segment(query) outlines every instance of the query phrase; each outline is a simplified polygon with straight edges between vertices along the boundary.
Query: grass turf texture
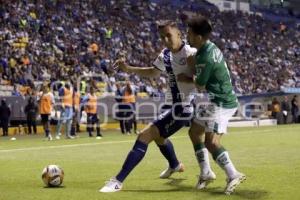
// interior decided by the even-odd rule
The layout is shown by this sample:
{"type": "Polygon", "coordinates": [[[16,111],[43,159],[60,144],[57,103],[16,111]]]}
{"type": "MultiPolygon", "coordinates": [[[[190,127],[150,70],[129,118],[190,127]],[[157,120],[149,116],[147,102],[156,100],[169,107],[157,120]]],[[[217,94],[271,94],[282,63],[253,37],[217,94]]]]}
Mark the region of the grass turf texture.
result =
{"type": "Polygon", "coordinates": [[[223,144],[229,151],[231,158],[238,169],[247,175],[247,180],[237,188],[236,192],[230,196],[226,196],[222,193],[225,186],[225,175],[211,159],[212,167],[217,175],[217,180],[204,191],[198,191],[194,189],[199,171],[194,154],[192,146],[187,134],[187,128],[183,129],[172,138],[178,157],[186,166],[186,172],[173,175],[171,179],[163,180],[158,178],[160,173],[167,165],[165,160],[154,143],[149,146],[148,151],[144,159],[136,169],[127,178],[121,192],[110,194],[99,193],[98,189],[103,186],[105,182],[119,171],[128,152],[132,148],[136,135],[129,136],[123,135],[115,131],[104,132],[104,137],[101,141],[86,137],[87,134],[81,134],[80,138],[73,140],[43,141],[42,136],[19,136],[16,141],[11,141],[7,138],[0,138],[0,200],[26,199],[67,199],[78,200],[86,199],[90,200],[97,199],[141,199],[145,200],[149,199],[189,199],[265,199],[300,199],[300,125],[281,126],[254,128],[231,128],[228,135],[223,138],[223,144]],[[63,187],[55,188],[45,188],[41,178],[41,171],[47,164],[58,164],[65,170],[65,176],[63,187]]]}

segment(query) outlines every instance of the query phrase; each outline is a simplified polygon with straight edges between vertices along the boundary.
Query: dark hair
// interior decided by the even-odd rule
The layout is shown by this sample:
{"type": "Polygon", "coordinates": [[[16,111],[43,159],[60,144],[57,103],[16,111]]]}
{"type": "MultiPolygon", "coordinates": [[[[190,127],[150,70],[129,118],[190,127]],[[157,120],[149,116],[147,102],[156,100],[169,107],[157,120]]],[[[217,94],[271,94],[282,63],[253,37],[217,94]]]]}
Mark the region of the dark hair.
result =
{"type": "Polygon", "coordinates": [[[168,26],[173,27],[177,27],[177,25],[175,21],[169,20],[159,20],[157,21],[156,22],[157,28],[160,29],[164,28],[168,26]]]}
{"type": "Polygon", "coordinates": [[[1,105],[4,106],[6,105],[6,100],[4,99],[1,100],[1,105]]]}
{"type": "Polygon", "coordinates": [[[212,27],[209,21],[206,17],[199,15],[200,16],[196,16],[189,19],[188,20],[187,22],[188,26],[195,34],[200,35],[205,38],[208,38],[210,34],[212,31],[212,27]]]}
{"type": "Polygon", "coordinates": [[[69,91],[70,88],[70,84],[68,83],[67,83],[65,85],[65,89],[66,87],[69,91]]]}

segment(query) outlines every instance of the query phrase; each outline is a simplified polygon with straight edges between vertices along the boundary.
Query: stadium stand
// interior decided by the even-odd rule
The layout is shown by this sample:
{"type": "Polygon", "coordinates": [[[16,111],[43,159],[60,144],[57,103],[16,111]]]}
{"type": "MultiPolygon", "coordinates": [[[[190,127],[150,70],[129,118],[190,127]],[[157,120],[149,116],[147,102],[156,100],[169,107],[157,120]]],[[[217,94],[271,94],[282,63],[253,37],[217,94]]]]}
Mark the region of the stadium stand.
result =
{"type": "Polygon", "coordinates": [[[227,59],[230,68],[235,90],[238,95],[248,95],[282,91],[285,88],[293,88],[300,87],[300,42],[299,19],[290,16],[282,9],[273,19],[269,10],[254,7],[256,14],[229,11],[221,12],[212,4],[205,1],[183,0],[116,1],[102,0],[97,1],[93,0],[80,1],[52,0],[43,1],[39,0],[0,0],[1,4],[0,11],[0,77],[0,96],[10,96],[14,94],[14,88],[23,96],[33,95],[36,89],[43,81],[76,80],[83,76],[98,74],[102,75],[96,79],[99,89],[99,95],[113,94],[115,90],[115,83],[129,79],[135,86],[139,96],[164,96],[167,87],[165,75],[155,80],[142,79],[134,75],[121,72],[113,72],[112,62],[121,55],[126,55],[127,61],[136,66],[151,66],[153,61],[162,48],[161,43],[157,42],[159,37],[156,30],[155,21],[159,19],[170,18],[177,21],[183,30],[185,29],[182,22],[191,13],[200,13],[210,18],[215,29],[212,39],[221,49],[227,59]],[[168,15],[171,11],[175,15],[168,15]],[[279,14],[283,14],[281,19],[279,14]]]}
{"type": "MultiPolygon", "coordinates": [[[[53,81],[69,78],[75,79],[80,75],[86,74],[101,73],[105,76],[114,76],[116,81],[123,80],[128,77],[138,86],[150,82],[122,73],[112,75],[109,70],[112,63],[125,48],[128,61],[137,66],[151,66],[153,60],[162,47],[160,43],[156,42],[158,38],[154,22],[158,19],[165,18],[172,18],[180,23],[180,20],[186,18],[183,11],[198,12],[211,18],[215,29],[213,39],[223,50],[230,66],[237,94],[248,94],[279,91],[281,87],[300,87],[300,68],[299,29],[294,28],[296,23],[283,24],[265,19],[258,15],[251,15],[239,12],[219,12],[216,7],[204,1],[165,1],[161,0],[151,1],[92,1],[74,1],[70,2],[62,0],[56,1],[15,1],[1,0],[3,5],[0,10],[0,39],[2,44],[0,48],[1,56],[1,78],[5,81],[16,84],[32,86],[35,81],[41,81],[49,79],[53,81]],[[172,10],[175,14],[171,16],[166,14],[172,10]]],[[[149,91],[141,91],[151,93],[164,93],[157,89],[161,86],[165,89],[162,79],[155,85],[150,85],[149,91]]],[[[114,83],[107,88],[108,91],[114,90],[114,83]]]]}

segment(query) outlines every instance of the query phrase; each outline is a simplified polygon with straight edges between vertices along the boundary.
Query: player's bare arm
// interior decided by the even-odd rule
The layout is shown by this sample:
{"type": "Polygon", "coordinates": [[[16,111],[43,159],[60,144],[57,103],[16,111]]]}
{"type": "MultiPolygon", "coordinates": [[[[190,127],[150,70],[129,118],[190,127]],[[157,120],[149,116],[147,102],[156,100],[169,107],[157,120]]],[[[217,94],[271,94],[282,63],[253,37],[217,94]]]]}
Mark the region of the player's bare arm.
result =
{"type": "Polygon", "coordinates": [[[190,55],[192,56],[187,57],[187,64],[190,69],[193,73],[194,74],[196,74],[196,67],[195,69],[196,60],[195,55],[190,55]]]}
{"type": "Polygon", "coordinates": [[[137,67],[131,66],[126,63],[124,58],[122,58],[115,61],[114,66],[116,66],[121,70],[125,72],[138,74],[139,76],[152,78],[157,77],[159,76],[161,72],[157,69],[154,67],[137,67]]]}

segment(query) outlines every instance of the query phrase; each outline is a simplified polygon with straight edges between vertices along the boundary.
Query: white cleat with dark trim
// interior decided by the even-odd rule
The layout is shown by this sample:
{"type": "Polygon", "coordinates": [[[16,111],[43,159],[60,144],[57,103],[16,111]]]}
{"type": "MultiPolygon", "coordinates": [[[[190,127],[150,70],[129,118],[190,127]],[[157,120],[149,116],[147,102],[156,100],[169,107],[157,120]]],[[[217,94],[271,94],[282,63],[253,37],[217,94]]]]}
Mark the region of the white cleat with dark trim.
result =
{"type": "Polygon", "coordinates": [[[225,194],[228,195],[232,194],[238,185],[242,183],[242,182],[246,180],[246,175],[242,173],[238,172],[238,173],[235,178],[231,179],[227,179],[227,185],[225,189],[225,194]]]}
{"type": "Polygon", "coordinates": [[[208,184],[212,183],[215,179],[216,181],[216,176],[214,172],[213,171],[209,171],[209,172],[205,174],[201,174],[199,177],[198,184],[197,182],[196,189],[201,190],[206,188],[208,184]]]}
{"type": "Polygon", "coordinates": [[[173,169],[169,167],[162,172],[161,171],[160,178],[162,179],[166,179],[170,177],[174,172],[184,172],[184,165],[182,163],[178,163],[180,164],[174,169],[173,169]]]}
{"type": "Polygon", "coordinates": [[[111,193],[120,191],[122,188],[122,183],[116,179],[115,178],[111,178],[110,180],[106,182],[105,186],[102,187],[99,191],[99,192],[106,193],[111,193]]]}

